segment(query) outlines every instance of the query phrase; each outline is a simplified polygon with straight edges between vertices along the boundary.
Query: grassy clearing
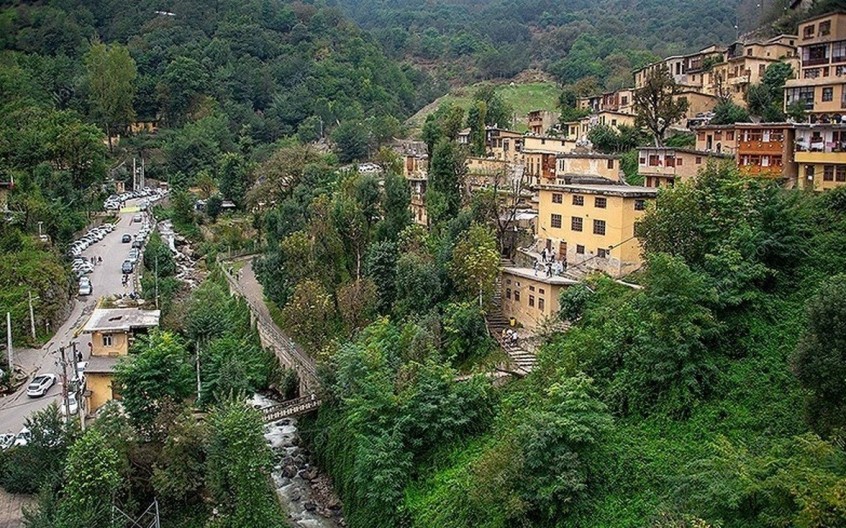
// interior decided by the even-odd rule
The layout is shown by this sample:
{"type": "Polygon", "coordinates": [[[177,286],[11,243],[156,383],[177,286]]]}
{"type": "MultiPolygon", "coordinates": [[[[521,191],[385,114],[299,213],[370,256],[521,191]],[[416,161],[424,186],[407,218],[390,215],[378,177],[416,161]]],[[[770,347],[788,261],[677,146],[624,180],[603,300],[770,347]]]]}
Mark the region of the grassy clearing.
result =
{"type": "MultiPolygon", "coordinates": [[[[507,103],[513,107],[516,116],[514,128],[518,131],[527,131],[526,114],[533,110],[555,110],[560,90],[554,82],[532,82],[530,83],[516,83],[499,85],[498,91],[507,103]]],[[[450,93],[439,98],[419,111],[405,122],[412,136],[417,136],[427,116],[436,110],[441,103],[450,102],[459,106],[466,110],[470,105],[473,93],[480,87],[490,83],[479,83],[472,85],[453,89],[450,93]]]]}

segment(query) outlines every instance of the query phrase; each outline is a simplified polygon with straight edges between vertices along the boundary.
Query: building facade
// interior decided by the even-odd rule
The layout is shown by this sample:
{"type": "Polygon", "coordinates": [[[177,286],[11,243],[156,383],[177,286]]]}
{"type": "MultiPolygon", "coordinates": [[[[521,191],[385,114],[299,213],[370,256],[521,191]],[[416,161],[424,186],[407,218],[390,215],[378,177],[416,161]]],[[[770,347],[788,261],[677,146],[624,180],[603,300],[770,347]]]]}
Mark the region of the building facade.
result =
{"type": "MultiPolygon", "coordinates": [[[[619,182],[622,176],[621,157],[617,155],[592,152],[582,152],[574,151],[569,153],[564,153],[556,155],[555,183],[565,184],[570,177],[575,176],[581,177],[588,176],[603,178],[613,182],[619,182]]],[[[545,183],[554,183],[550,181],[541,181],[545,183]]]]}
{"type": "Polygon", "coordinates": [[[638,172],[644,179],[644,186],[652,188],[667,187],[672,187],[676,184],[690,180],[696,177],[698,173],[711,159],[722,160],[734,159],[731,155],[692,149],[665,147],[645,147],[638,150],[638,172]]]}
{"type": "Polygon", "coordinates": [[[798,171],[798,185],[805,189],[816,190],[826,190],[846,185],[846,124],[804,124],[796,126],[795,152],[794,156],[798,171]]]}
{"type": "Polygon", "coordinates": [[[536,271],[532,269],[507,267],[501,271],[501,305],[503,317],[513,318],[524,327],[532,329],[536,327],[546,319],[555,316],[560,309],[559,298],[561,290],[573,285],[577,281],[559,276],[553,276],[547,277],[544,271],[536,271]]]}
{"type": "Polygon", "coordinates": [[[784,93],[784,102],[786,111],[792,104],[800,105],[808,114],[810,123],[841,122],[846,111],[846,13],[836,12],[809,19],[799,25],[798,43],[799,47],[799,73],[796,78],[786,81],[784,93]]]}
{"type": "Polygon", "coordinates": [[[642,267],[640,244],[635,235],[635,224],[645,212],[648,203],[656,198],[657,190],[653,188],[609,184],[542,185],[539,190],[538,237],[544,247],[566,263],[568,270],[582,272],[597,270],[619,278],[642,267]]]}
{"type": "Polygon", "coordinates": [[[131,308],[123,309],[98,309],[93,312],[82,331],[91,337],[91,354],[85,371],[86,383],[85,400],[84,404],[87,413],[93,413],[108,401],[118,397],[113,382],[115,367],[120,359],[127,356],[131,345],[136,337],[159,325],[160,310],[151,311],[131,308]]]}

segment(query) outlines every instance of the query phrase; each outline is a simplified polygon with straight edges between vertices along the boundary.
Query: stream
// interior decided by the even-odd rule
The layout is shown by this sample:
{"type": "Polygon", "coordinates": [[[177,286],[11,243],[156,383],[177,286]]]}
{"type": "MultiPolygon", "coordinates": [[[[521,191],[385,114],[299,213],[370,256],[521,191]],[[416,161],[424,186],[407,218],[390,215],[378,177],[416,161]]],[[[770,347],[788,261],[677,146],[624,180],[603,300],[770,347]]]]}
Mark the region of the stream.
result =
{"type": "MultiPolygon", "coordinates": [[[[314,464],[309,449],[303,445],[298,433],[296,418],[286,418],[266,425],[264,435],[274,455],[274,463],[271,474],[277,493],[286,513],[289,524],[295,528],[339,528],[347,526],[342,516],[341,503],[333,489],[329,477],[314,464]]],[[[257,393],[248,403],[257,408],[265,408],[278,402],[257,393]]]]}

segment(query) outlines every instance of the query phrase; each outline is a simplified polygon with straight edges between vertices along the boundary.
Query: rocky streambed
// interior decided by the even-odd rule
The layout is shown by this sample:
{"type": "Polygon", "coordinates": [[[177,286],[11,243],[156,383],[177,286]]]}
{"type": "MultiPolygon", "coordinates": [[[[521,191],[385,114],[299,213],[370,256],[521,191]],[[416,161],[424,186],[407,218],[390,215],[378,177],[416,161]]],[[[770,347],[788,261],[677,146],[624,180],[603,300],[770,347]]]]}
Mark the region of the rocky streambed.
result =
{"type": "MultiPolygon", "coordinates": [[[[290,525],[296,528],[338,528],[346,526],[341,509],[341,503],[334,491],[328,476],[315,465],[310,450],[302,442],[298,433],[296,418],[287,418],[265,425],[265,437],[274,454],[274,466],[272,472],[272,477],[278,495],[287,515],[290,525]]],[[[277,403],[260,395],[255,395],[251,403],[259,409],[277,403]]]]}

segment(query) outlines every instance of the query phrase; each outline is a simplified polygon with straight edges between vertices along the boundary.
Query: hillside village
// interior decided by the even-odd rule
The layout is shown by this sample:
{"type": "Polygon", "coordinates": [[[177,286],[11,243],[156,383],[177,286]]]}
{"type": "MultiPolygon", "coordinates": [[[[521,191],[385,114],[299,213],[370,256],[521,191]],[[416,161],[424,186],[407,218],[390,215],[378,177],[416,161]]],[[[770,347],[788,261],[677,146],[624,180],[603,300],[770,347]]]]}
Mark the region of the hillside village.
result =
{"type": "MultiPolygon", "coordinates": [[[[472,34],[449,23],[450,13],[495,15],[517,5],[502,1],[408,3],[408,18],[432,16],[441,25],[361,29],[333,3],[265,0],[173,3],[64,0],[3,8],[9,35],[0,46],[0,213],[0,306],[6,317],[6,342],[0,362],[0,527],[55,528],[170,526],[182,528],[629,528],[846,528],[846,80],[846,3],[839,0],[724,1],[690,7],[738,39],[657,60],[656,50],[691,49],[678,42],[616,36],[660,5],[667,14],[685,3],[647,0],[630,5],[631,16],[592,25],[581,18],[620,4],[615,0],[540,1],[515,19],[526,35],[511,41],[509,24],[472,34]],[[547,102],[559,91],[557,108],[536,108],[521,117],[500,95],[519,64],[547,102]],[[439,74],[458,65],[470,68],[453,79],[494,74],[450,100],[439,74]]],[[[404,5],[349,1],[357,17],[390,20],[404,5]]]]}

